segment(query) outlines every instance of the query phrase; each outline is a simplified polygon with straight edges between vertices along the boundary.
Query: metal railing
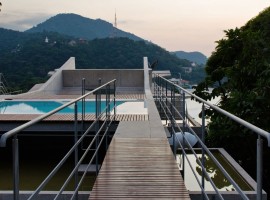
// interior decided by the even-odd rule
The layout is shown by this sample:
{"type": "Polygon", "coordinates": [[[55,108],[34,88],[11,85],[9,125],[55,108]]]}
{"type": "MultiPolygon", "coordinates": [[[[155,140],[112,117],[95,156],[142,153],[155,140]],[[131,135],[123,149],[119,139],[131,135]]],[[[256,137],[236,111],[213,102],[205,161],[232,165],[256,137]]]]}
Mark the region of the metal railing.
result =
{"type": "Polygon", "coordinates": [[[63,105],[24,124],[3,134],[0,139],[0,147],[6,147],[7,140],[13,136],[13,195],[15,200],[20,199],[19,192],[19,152],[18,143],[19,143],[17,135],[27,128],[36,124],[69,106],[74,104],[74,144],[64,157],[61,160],[44,180],[31,195],[28,199],[37,199],[39,193],[43,190],[46,185],[64,164],[67,159],[74,155],[74,168],[54,198],[58,200],[61,195],[72,178],[74,177],[75,182],[74,189],[71,199],[77,199],[79,189],[84,179],[91,164],[95,161],[96,169],[96,174],[98,173],[99,167],[98,168],[99,157],[98,153],[103,141],[105,140],[106,151],[108,147],[108,137],[109,129],[115,120],[116,104],[115,99],[116,83],[115,79],[102,85],[100,79],[99,84],[100,86],[93,90],[85,94],[85,81],[83,78],[82,85],[82,96],[63,105]],[[86,100],[87,96],[95,94],[96,111],[95,114],[95,119],[88,128],[85,123],[86,100]],[[79,158],[78,147],[89,134],[91,130],[95,132],[91,141],[85,149],[83,154],[79,158]],[[87,166],[82,175],[80,181],[78,175],[78,168],[88,155],[89,151],[95,148],[94,152],[87,164],[87,166]],[[78,113],[78,102],[82,101],[82,113],[78,113]],[[105,107],[101,109],[101,100],[105,95],[105,107]],[[78,134],[80,130],[82,134],[78,134]]]}
{"type": "MultiPolygon", "coordinates": [[[[243,199],[249,199],[246,195],[218,161],[205,144],[205,106],[209,106],[211,108],[224,115],[252,131],[258,135],[257,144],[257,181],[256,196],[257,200],[262,200],[262,141],[261,137],[266,138],[270,147],[270,133],[267,132],[251,124],[228,112],[208,102],[188,91],[176,84],[156,74],[153,79],[154,85],[154,96],[158,107],[166,117],[166,124],[170,122],[171,137],[173,137],[173,151],[176,155],[175,139],[179,144],[183,155],[182,162],[187,161],[201,189],[203,195],[203,199],[209,199],[205,190],[205,179],[209,180],[209,181],[220,200],[224,198],[208,174],[205,168],[205,154],[209,154],[208,155],[243,199]],[[185,105],[186,105],[185,98],[186,93],[201,103],[202,103],[202,110],[201,139],[189,125],[185,105]],[[195,151],[188,141],[185,135],[185,131],[189,131],[191,133],[197,138],[202,154],[201,159],[199,159],[195,151]],[[202,169],[202,175],[201,179],[195,174],[195,170],[187,156],[186,150],[188,149],[195,156],[196,160],[202,169]],[[176,132],[181,132],[183,137],[183,145],[175,135],[176,132]],[[178,105],[179,109],[176,108],[176,102],[178,105]]],[[[183,167],[185,166],[183,162],[183,167]]]]}

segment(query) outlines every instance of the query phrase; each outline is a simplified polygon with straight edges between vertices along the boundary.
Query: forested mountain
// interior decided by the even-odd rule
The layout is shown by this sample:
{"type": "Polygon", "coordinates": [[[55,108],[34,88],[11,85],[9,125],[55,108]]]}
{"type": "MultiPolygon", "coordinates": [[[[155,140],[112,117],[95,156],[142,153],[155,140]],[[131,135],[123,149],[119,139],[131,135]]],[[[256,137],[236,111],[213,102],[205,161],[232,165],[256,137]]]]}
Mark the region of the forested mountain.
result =
{"type": "MultiPolygon", "coordinates": [[[[51,32],[33,33],[25,33],[3,29],[0,29],[0,41],[1,45],[0,62],[0,72],[3,73],[13,89],[30,89],[35,83],[44,82],[47,78],[47,73],[52,70],[61,66],[71,56],[76,57],[76,68],[143,68],[143,57],[148,56],[150,63],[158,59],[157,71],[164,69],[169,70],[176,76],[179,71],[184,79],[186,77],[182,67],[192,67],[189,61],[179,59],[162,48],[156,45],[151,44],[144,41],[136,41],[125,38],[113,38],[97,39],[89,41],[81,40],[51,32]],[[48,38],[48,43],[45,42],[45,38],[48,38]]],[[[195,74],[188,74],[186,78],[197,82],[202,79],[204,73],[198,69],[193,72],[195,74]]]]}
{"type": "Polygon", "coordinates": [[[196,63],[200,65],[205,65],[206,61],[207,61],[207,57],[203,54],[199,52],[190,52],[180,51],[171,52],[174,54],[179,58],[182,59],[186,59],[196,63]]]}
{"type": "Polygon", "coordinates": [[[116,37],[126,37],[133,40],[138,41],[143,39],[133,34],[125,32],[119,29],[114,28],[112,24],[100,19],[93,20],[93,19],[83,17],[79,15],[75,14],[59,14],[41,23],[34,27],[26,31],[26,32],[30,33],[47,31],[50,32],[55,32],[79,38],[90,40],[99,38],[116,37]]]}

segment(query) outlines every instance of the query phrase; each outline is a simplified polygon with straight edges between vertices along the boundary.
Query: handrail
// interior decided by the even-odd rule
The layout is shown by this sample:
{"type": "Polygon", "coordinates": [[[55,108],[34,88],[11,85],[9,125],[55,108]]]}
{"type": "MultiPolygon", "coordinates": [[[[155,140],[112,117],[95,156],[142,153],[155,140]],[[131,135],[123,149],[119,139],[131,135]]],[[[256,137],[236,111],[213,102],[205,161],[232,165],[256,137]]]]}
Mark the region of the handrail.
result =
{"type": "MultiPolygon", "coordinates": [[[[248,128],[254,132],[258,134],[257,145],[257,189],[256,187],[257,195],[257,199],[262,199],[262,143],[261,136],[265,137],[268,141],[269,146],[270,133],[267,132],[257,127],[214,105],[210,103],[195,95],[174,83],[162,77],[163,76],[156,75],[154,80],[154,84],[155,96],[159,109],[163,111],[166,117],[166,121],[169,120],[171,124],[171,137],[173,137],[173,150],[176,154],[175,143],[175,134],[179,130],[183,137],[184,142],[192,152],[202,169],[202,182],[198,184],[201,187],[203,195],[205,196],[204,185],[205,178],[209,179],[210,182],[220,199],[224,199],[211,180],[204,168],[205,157],[205,153],[209,154],[208,155],[239,194],[243,199],[248,199],[247,195],[246,195],[219,162],[207,147],[204,143],[205,125],[205,105],[207,105],[211,108],[219,112],[242,125],[248,128]],[[193,97],[202,103],[202,123],[201,128],[202,138],[199,137],[192,128],[188,125],[185,110],[186,108],[185,95],[186,93],[193,97]],[[196,154],[196,153],[188,141],[184,133],[184,131],[189,130],[197,139],[201,148],[202,152],[202,161],[200,161],[196,154]],[[182,104],[181,108],[182,112],[178,110],[175,106],[175,98],[178,98],[182,104]],[[178,88],[180,92],[180,96],[176,96],[175,93],[178,88]],[[176,120],[180,119],[183,123],[181,126],[176,120]],[[170,96],[166,94],[171,93],[170,96]]],[[[183,153],[183,171],[184,169],[184,157],[186,157],[188,164],[190,164],[189,160],[186,154],[184,145],[181,144],[179,139],[176,137],[183,153]]],[[[198,181],[197,175],[195,173],[194,175],[197,181],[198,181]]],[[[193,171],[192,166],[190,166],[192,171],[193,171]]]]}
{"type": "MultiPolygon", "coordinates": [[[[198,141],[202,147],[207,153],[214,162],[222,172],[224,175],[236,189],[244,199],[248,199],[244,193],[243,194],[240,188],[231,177],[217,160],[214,156],[207,148],[196,133],[188,126],[187,127],[194,135],[198,140],[198,141]]],[[[175,125],[182,134],[185,139],[185,142],[191,150],[194,156],[195,156],[207,177],[217,194],[220,198],[221,199],[223,199],[218,190],[216,189],[214,184],[210,177],[208,175],[201,162],[198,158],[195,152],[192,148],[186,137],[183,133],[184,132],[178,124],[175,125]]],[[[166,104],[166,108],[167,108],[169,113],[171,116],[171,120],[176,121],[175,117],[174,117],[172,112],[168,108],[166,104]]],[[[185,157],[186,155],[186,153],[183,147],[183,146],[177,138],[178,142],[178,143],[183,150],[185,157]]],[[[180,113],[179,111],[175,110],[177,115],[182,119],[183,119],[183,117],[180,113]]],[[[172,130],[175,135],[175,133],[174,126],[173,128],[172,126],[172,130]]],[[[189,164],[190,164],[188,157],[185,158],[187,159],[189,164]]],[[[158,99],[159,103],[161,103],[160,99],[159,101],[158,99]]],[[[189,166],[192,168],[193,168],[191,165],[189,166]]],[[[197,176],[194,173],[195,177],[197,176]]],[[[174,107],[171,109],[175,109],[174,107]]]]}
{"type": "Polygon", "coordinates": [[[161,76],[157,75],[157,76],[165,81],[166,81],[190,95],[201,102],[207,105],[213,109],[223,114],[233,120],[255,132],[262,136],[266,138],[268,142],[268,146],[270,147],[270,133],[248,122],[226,111],[220,108],[219,107],[212,104],[197,96],[183,88],[176,84],[166,79],[161,76]]]}
{"type": "Polygon", "coordinates": [[[90,165],[93,161],[95,156],[96,174],[98,174],[99,152],[102,143],[105,137],[106,141],[106,151],[108,146],[108,142],[107,142],[109,131],[111,124],[115,121],[115,117],[116,111],[115,112],[116,102],[115,104],[116,96],[116,78],[102,85],[101,84],[101,80],[100,78],[99,83],[100,86],[93,90],[85,94],[85,88],[83,83],[82,88],[82,96],[63,105],[26,123],[14,129],[9,131],[2,135],[0,139],[0,143],[1,147],[6,147],[6,143],[9,138],[13,136],[13,195],[14,200],[19,200],[19,161],[18,140],[17,136],[19,132],[41,121],[46,118],[71,105],[74,104],[74,144],[71,148],[32,194],[28,198],[29,200],[36,199],[40,192],[54,176],[60,169],[71,155],[74,155],[74,161],[75,166],[62,186],[54,198],[54,199],[58,199],[66,187],[69,183],[72,177],[74,176],[75,180],[74,179],[75,189],[71,199],[77,199],[78,195],[78,191],[81,184],[85,176],[90,165]],[[85,131],[83,126],[81,126],[82,130],[82,135],[78,136],[78,103],[81,99],[82,103],[83,101],[81,125],[83,125],[85,110],[85,106],[84,102],[86,97],[91,94],[94,94],[96,98],[96,115],[95,119],[85,131]],[[78,170],[79,166],[85,159],[88,154],[94,143],[95,143],[95,151],[84,172],[83,176],[79,178],[78,174],[78,170]],[[91,132],[89,131],[94,131],[95,133],[94,137],[83,154],[79,157],[79,153],[78,148],[79,144],[83,142],[84,138],[91,132]],[[101,101],[102,95],[106,95],[106,105],[104,109],[101,108],[101,101]],[[110,98],[110,84],[113,84],[113,94],[112,98],[110,98]],[[100,124],[102,116],[105,116],[104,122],[100,124]],[[105,130],[102,136],[100,141],[101,131],[105,130]],[[101,88],[106,88],[103,94],[101,88]],[[113,114],[111,114],[111,107],[113,110],[113,114]]]}
{"type": "Polygon", "coordinates": [[[6,143],[7,139],[13,136],[17,133],[35,124],[52,115],[78,101],[83,99],[91,94],[92,94],[105,86],[111,83],[116,81],[116,79],[114,79],[110,81],[91,91],[80,97],[65,104],[51,111],[36,118],[22,125],[3,134],[0,139],[0,147],[6,147],[6,143]]]}

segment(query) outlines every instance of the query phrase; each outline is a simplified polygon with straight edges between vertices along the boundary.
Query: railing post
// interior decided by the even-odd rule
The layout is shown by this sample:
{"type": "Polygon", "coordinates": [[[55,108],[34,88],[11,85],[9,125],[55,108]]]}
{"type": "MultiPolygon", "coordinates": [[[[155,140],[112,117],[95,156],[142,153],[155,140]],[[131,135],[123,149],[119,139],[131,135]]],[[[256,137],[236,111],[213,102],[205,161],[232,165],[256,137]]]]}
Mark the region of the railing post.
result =
{"type": "Polygon", "coordinates": [[[153,74],[153,80],[152,78],[154,85],[153,84],[154,88],[153,86],[154,93],[154,100],[156,97],[156,74],[153,74]]]}
{"type": "MultiPolygon", "coordinates": [[[[184,133],[186,128],[185,129],[186,125],[186,121],[185,110],[185,93],[182,89],[181,91],[182,95],[182,103],[183,101],[182,108],[183,126],[182,131],[183,129],[183,134],[186,134],[184,133]]],[[[185,156],[183,152],[182,158],[183,164],[183,180],[185,177],[185,156]]],[[[185,137],[183,137],[183,148],[185,148],[185,137]]],[[[182,150],[184,151],[184,149],[182,150]]]]}
{"type": "Polygon", "coordinates": [[[183,112],[183,130],[185,131],[186,124],[186,120],[185,105],[185,93],[186,92],[182,91],[182,99],[183,103],[182,107],[183,111],[182,114],[183,112]]]}
{"type": "Polygon", "coordinates": [[[262,151],[263,147],[263,142],[260,135],[258,135],[257,144],[257,198],[255,199],[260,200],[262,199],[262,169],[263,163],[262,159],[263,149],[262,151]]]}
{"type": "MultiPolygon", "coordinates": [[[[85,98],[83,98],[82,101],[82,122],[85,118],[85,98]]],[[[82,96],[85,95],[85,78],[83,78],[82,81],[82,96]]]]}
{"type": "MultiPolygon", "coordinates": [[[[98,119],[96,124],[95,127],[96,130],[95,133],[98,134],[96,138],[95,144],[96,152],[97,150],[96,156],[96,175],[98,175],[98,170],[99,172],[98,165],[99,158],[98,153],[98,149],[97,149],[99,144],[99,118],[98,120],[100,114],[100,110],[101,102],[100,103],[101,95],[101,90],[98,90],[96,93],[96,119],[98,119]]],[[[99,78],[98,82],[98,86],[102,85],[101,84],[101,78],[99,78]]]]}
{"type": "Polygon", "coordinates": [[[175,136],[174,131],[173,116],[173,111],[172,113],[173,108],[171,107],[173,107],[172,102],[173,101],[172,98],[173,97],[172,92],[173,88],[171,84],[170,91],[170,116],[171,132],[171,137],[173,137],[173,154],[175,150],[175,136]]]}
{"type": "Polygon", "coordinates": [[[167,80],[165,85],[166,89],[166,105],[165,109],[166,107],[165,112],[166,115],[165,114],[166,122],[166,126],[168,122],[168,120],[166,116],[167,115],[168,111],[168,103],[167,96],[168,98],[168,93],[167,86],[168,88],[167,80]]]}
{"type": "Polygon", "coordinates": [[[159,112],[161,112],[161,100],[162,102],[161,95],[161,79],[162,78],[158,77],[158,90],[159,104],[159,112]]]}
{"type": "MultiPolygon", "coordinates": [[[[77,102],[75,102],[74,107],[74,144],[76,144],[78,140],[78,107],[77,102]]],[[[74,154],[75,154],[74,161],[75,161],[74,163],[75,167],[77,166],[78,162],[78,146],[76,146],[74,154]]],[[[75,183],[74,181],[75,191],[78,185],[78,170],[77,170],[74,175],[75,183]]],[[[78,199],[78,194],[77,192],[75,199],[78,199]]]]}
{"type": "MultiPolygon", "coordinates": [[[[105,117],[106,123],[106,127],[108,126],[108,122],[107,122],[110,110],[109,107],[110,103],[109,105],[109,98],[108,98],[110,90],[109,92],[109,85],[107,85],[106,88],[106,104],[105,102],[106,108],[106,119],[105,117]]],[[[107,132],[104,134],[106,134],[105,139],[105,149],[107,152],[108,144],[107,132]]]]}
{"type": "MultiPolygon", "coordinates": [[[[202,131],[201,129],[202,133],[202,141],[204,145],[205,143],[205,105],[203,102],[202,107],[202,131]]],[[[205,151],[203,147],[202,148],[202,168],[205,168],[205,151]]],[[[202,171],[202,187],[204,190],[205,186],[205,175],[203,169],[202,171]]],[[[204,199],[204,197],[202,194],[202,199],[204,199]]]]}
{"type": "MultiPolygon", "coordinates": [[[[172,112],[171,110],[173,117],[173,125],[172,123],[173,127],[173,131],[175,126],[174,124],[178,122],[176,122],[175,111],[176,107],[174,106],[176,106],[175,101],[175,86],[173,86],[173,92],[172,90],[173,98],[172,96],[173,102],[171,102],[173,106],[172,105],[173,109],[172,112]]],[[[174,156],[176,160],[176,151],[177,151],[176,147],[177,145],[175,144],[176,142],[175,136],[176,138],[175,130],[174,132],[174,156]]]]}
{"type": "Polygon", "coordinates": [[[16,134],[13,139],[13,196],[14,200],[19,200],[19,146],[17,136],[17,134],[16,134]]]}
{"type": "MultiPolygon", "coordinates": [[[[81,113],[82,111],[81,116],[82,116],[81,119],[82,119],[81,124],[81,132],[85,131],[84,130],[84,126],[85,112],[85,98],[82,99],[82,103],[81,108],[82,109],[81,113]]],[[[85,78],[83,78],[82,81],[82,96],[85,95],[85,78]]]]}
{"type": "Polygon", "coordinates": [[[116,81],[114,81],[114,91],[113,95],[114,107],[114,122],[116,118],[116,81]]]}

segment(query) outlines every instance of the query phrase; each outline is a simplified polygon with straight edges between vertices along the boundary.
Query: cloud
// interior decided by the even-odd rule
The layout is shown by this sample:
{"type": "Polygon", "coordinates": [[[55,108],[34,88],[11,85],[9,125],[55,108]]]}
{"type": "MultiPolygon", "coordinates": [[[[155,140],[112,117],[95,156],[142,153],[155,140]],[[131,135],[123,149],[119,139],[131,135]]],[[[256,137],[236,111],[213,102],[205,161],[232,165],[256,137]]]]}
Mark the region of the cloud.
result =
{"type": "Polygon", "coordinates": [[[15,12],[11,13],[6,13],[1,16],[0,27],[6,28],[15,30],[24,31],[44,21],[50,17],[51,17],[51,15],[47,13],[30,13],[18,12],[15,12]]]}

